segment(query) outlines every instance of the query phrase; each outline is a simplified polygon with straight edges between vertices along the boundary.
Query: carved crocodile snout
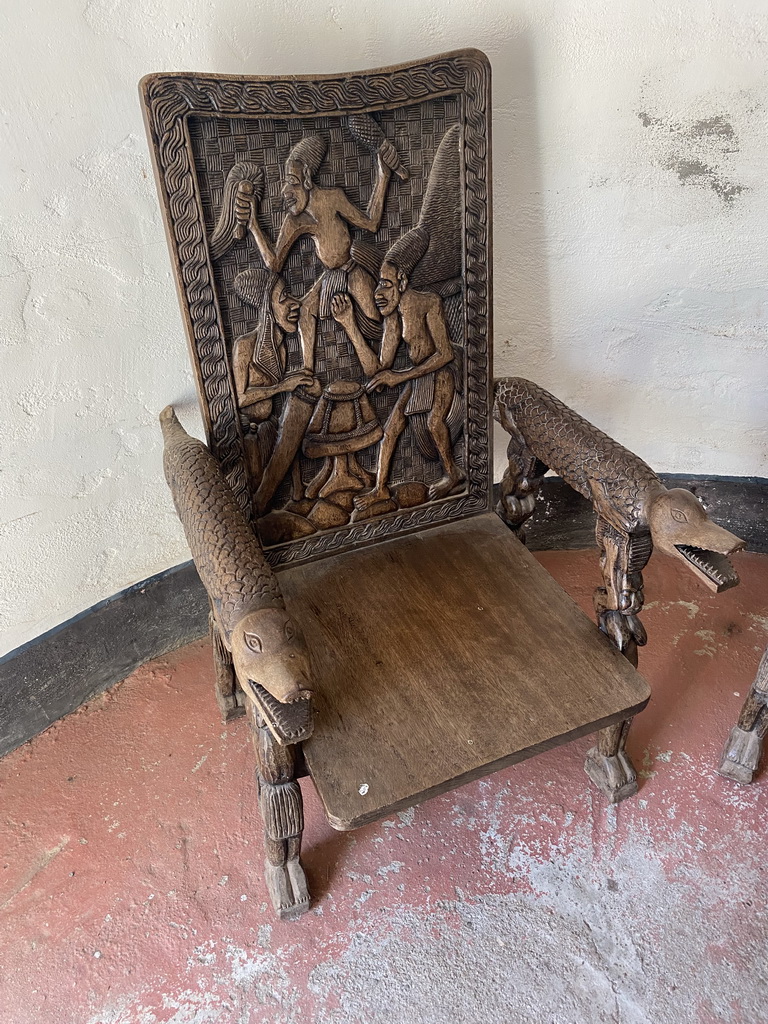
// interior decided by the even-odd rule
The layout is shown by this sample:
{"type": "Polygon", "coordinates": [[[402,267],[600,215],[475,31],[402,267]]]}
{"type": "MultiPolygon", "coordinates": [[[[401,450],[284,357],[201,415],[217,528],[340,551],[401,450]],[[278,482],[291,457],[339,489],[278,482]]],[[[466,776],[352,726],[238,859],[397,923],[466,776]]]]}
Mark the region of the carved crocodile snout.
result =
{"type": "Polygon", "coordinates": [[[280,702],[287,703],[304,698],[311,693],[311,668],[308,650],[302,634],[284,609],[276,607],[266,607],[246,614],[235,626],[230,635],[231,650],[236,674],[241,682],[249,680],[261,685],[280,702]]]}
{"type": "Polygon", "coordinates": [[[681,487],[663,491],[655,497],[649,509],[648,518],[654,548],[681,560],[713,591],[720,592],[739,584],[739,577],[728,557],[745,547],[745,541],[711,522],[696,496],[681,487]]]}

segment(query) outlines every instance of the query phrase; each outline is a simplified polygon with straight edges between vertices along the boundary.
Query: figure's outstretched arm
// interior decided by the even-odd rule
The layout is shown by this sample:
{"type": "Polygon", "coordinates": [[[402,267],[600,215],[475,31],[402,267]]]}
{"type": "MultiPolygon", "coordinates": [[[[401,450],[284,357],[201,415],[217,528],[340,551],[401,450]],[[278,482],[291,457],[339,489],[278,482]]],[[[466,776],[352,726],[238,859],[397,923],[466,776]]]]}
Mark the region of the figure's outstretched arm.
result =
{"type": "Polygon", "coordinates": [[[254,207],[253,212],[248,223],[248,227],[260,253],[267,269],[275,273],[280,273],[291,248],[303,232],[303,228],[291,217],[286,217],[281,227],[279,235],[274,247],[259,224],[254,207]]]}
{"type": "Polygon", "coordinates": [[[379,361],[382,369],[390,369],[394,362],[402,337],[400,322],[398,314],[394,313],[384,318],[383,335],[379,361]]]}
{"type": "Polygon", "coordinates": [[[331,308],[334,318],[343,328],[351,341],[366,376],[371,377],[380,369],[379,358],[363,338],[356,321],[352,301],[347,293],[338,293],[331,299],[331,308]]]}
{"type": "Polygon", "coordinates": [[[314,376],[305,371],[299,370],[288,374],[284,378],[274,385],[260,387],[256,386],[248,388],[238,395],[238,405],[240,409],[244,409],[282,393],[290,393],[302,386],[308,387],[313,384],[314,376]]]}
{"type": "Polygon", "coordinates": [[[280,272],[293,245],[307,227],[298,222],[296,218],[290,214],[285,217],[280,230],[277,241],[274,246],[258,222],[257,211],[257,199],[253,192],[245,189],[246,183],[241,183],[238,189],[235,206],[235,213],[238,230],[244,232],[246,225],[251,234],[267,269],[274,273],[280,272]]]}
{"type": "Polygon", "coordinates": [[[338,212],[352,226],[375,233],[380,228],[387,188],[392,172],[379,155],[378,159],[376,180],[365,213],[352,204],[343,192],[339,190],[340,194],[338,212]]]}

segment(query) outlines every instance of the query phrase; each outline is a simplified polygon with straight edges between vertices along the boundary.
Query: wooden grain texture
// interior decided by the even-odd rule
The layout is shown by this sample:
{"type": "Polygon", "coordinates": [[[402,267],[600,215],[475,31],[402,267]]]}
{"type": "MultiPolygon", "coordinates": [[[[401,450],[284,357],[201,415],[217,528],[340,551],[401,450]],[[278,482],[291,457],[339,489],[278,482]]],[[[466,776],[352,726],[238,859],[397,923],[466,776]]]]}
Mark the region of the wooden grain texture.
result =
{"type": "Polygon", "coordinates": [[[304,746],[306,761],[331,823],[338,829],[354,828],[490,772],[635,714],[648,703],[649,686],[580,610],[493,513],[282,572],[280,584],[292,614],[301,625],[313,655],[317,713],[313,736],[304,746]]]}

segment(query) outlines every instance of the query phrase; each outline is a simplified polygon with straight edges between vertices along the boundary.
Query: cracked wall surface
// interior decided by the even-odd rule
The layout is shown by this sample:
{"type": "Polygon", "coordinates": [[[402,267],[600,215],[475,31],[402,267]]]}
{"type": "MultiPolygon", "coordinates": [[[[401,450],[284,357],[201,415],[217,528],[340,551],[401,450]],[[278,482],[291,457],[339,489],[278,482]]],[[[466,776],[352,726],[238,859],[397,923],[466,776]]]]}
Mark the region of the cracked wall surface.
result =
{"type": "MultiPolygon", "coordinates": [[[[6,128],[0,222],[2,493],[0,516],[0,652],[13,648],[96,602],[189,556],[162,477],[157,412],[171,400],[198,434],[200,423],[137,99],[136,82],[150,70],[190,70],[274,74],[372,67],[471,44],[487,50],[494,69],[495,371],[534,378],[663,471],[766,476],[765,400],[768,233],[765,229],[768,13],[762,0],[652,0],[642,5],[491,0],[481,6],[446,0],[438,4],[362,0],[271,0],[255,8],[225,0],[154,3],[147,0],[46,1],[7,8],[1,100],[6,128]]],[[[498,445],[497,468],[501,472],[504,442],[498,445]]]]}

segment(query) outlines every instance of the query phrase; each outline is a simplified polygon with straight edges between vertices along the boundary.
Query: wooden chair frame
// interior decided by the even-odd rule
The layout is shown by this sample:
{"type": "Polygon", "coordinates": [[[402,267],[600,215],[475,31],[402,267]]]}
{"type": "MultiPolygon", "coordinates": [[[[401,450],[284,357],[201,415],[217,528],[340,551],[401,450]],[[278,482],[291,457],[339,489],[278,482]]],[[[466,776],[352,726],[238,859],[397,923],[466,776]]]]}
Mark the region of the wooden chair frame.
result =
{"type": "Polygon", "coordinates": [[[248,712],[257,757],[260,806],[265,824],[267,886],[279,916],[296,917],[311,905],[300,857],[303,816],[299,776],[311,773],[333,826],[348,829],[587,732],[599,733],[584,768],[613,803],[637,792],[636,776],[625,749],[630,718],[648,702],[648,685],[633,671],[641,644],[642,570],[655,546],[684,561],[715,590],[739,582],[726,556],[743,542],[710,523],[690,492],[666,490],[650,467],[534,384],[514,377],[491,383],[490,66],[483,53],[467,49],[392,68],[338,75],[274,78],[179,74],[150,75],[141,82],[143,107],[209,446],[187,436],[170,407],[160,415],[165,441],[165,472],[200,575],[210,595],[217,698],[225,719],[248,712]],[[600,631],[593,629],[520,544],[543,474],[549,467],[594,502],[603,581],[595,600],[600,631]],[[491,412],[511,436],[498,511],[511,533],[492,512],[491,412]],[[487,649],[470,657],[458,641],[462,618],[487,649]],[[445,622],[423,613],[444,594],[452,613],[445,622]],[[375,613],[354,617],[367,596],[359,578],[369,586],[375,613]],[[388,674],[387,651],[405,655],[388,674]],[[372,757],[386,766],[371,785],[372,757]],[[389,647],[371,655],[383,635],[389,647]],[[444,752],[436,769],[432,746],[444,752]],[[298,281],[304,297],[290,299],[298,281]]]}

